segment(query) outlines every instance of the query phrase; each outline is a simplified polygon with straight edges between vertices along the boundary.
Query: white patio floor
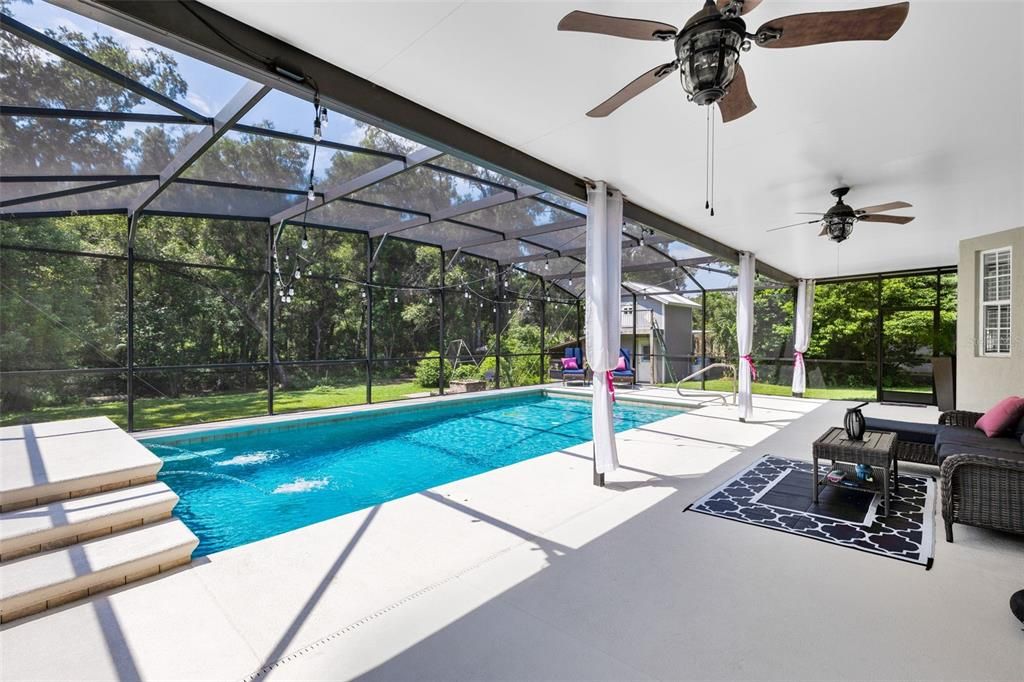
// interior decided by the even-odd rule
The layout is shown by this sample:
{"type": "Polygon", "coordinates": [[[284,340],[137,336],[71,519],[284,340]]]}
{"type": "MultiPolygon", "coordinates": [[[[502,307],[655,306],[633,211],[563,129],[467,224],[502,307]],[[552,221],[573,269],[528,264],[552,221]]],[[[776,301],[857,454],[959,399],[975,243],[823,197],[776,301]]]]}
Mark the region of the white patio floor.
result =
{"type": "MultiPolygon", "coordinates": [[[[957,526],[955,545],[938,540],[932,569],[682,510],[690,503],[765,453],[809,458],[811,440],[839,421],[846,404],[757,396],[755,420],[739,424],[733,407],[708,406],[620,435],[622,468],[603,490],[592,485],[587,445],[548,455],[208,557],[183,571],[5,626],[0,631],[3,679],[235,679],[257,676],[274,679],[345,679],[362,675],[376,679],[1024,679],[1024,635],[1008,612],[1008,596],[1024,586],[1024,539],[957,526]]],[[[934,422],[935,409],[870,405],[867,413],[934,422]]],[[[672,392],[652,390],[643,393],[671,397],[672,392]]]]}

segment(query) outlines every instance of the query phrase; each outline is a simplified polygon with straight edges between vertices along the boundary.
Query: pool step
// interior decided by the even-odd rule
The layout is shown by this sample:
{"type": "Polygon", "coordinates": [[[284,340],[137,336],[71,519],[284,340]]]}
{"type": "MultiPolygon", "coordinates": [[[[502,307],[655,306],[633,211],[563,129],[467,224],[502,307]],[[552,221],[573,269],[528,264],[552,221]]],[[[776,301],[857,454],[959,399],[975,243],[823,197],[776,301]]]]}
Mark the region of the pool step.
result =
{"type": "Polygon", "coordinates": [[[199,543],[198,538],[176,517],[167,520],[144,525],[89,541],[25,557],[0,564],[0,622],[4,623],[157,574],[191,562],[192,553],[199,543]]]}
{"type": "Polygon", "coordinates": [[[0,561],[7,561],[116,533],[137,526],[170,518],[172,510],[178,501],[178,496],[162,482],[151,482],[83,497],[63,500],[40,506],[0,513],[0,561]]]}

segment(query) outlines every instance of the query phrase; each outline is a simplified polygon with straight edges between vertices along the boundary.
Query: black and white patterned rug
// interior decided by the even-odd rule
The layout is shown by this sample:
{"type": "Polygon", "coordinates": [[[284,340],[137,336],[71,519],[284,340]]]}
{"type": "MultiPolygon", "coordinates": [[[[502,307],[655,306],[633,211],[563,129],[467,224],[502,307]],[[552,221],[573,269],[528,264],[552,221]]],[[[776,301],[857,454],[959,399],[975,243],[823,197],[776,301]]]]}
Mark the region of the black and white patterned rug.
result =
{"type": "MultiPolygon", "coordinates": [[[[820,491],[818,505],[812,502],[812,463],[767,455],[721,486],[688,507],[693,511],[778,530],[930,567],[933,559],[935,482],[931,477],[900,473],[898,492],[890,494],[890,515],[885,517],[882,495],[827,486],[820,491]]],[[[822,474],[828,473],[829,465],[818,463],[822,474]]]]}

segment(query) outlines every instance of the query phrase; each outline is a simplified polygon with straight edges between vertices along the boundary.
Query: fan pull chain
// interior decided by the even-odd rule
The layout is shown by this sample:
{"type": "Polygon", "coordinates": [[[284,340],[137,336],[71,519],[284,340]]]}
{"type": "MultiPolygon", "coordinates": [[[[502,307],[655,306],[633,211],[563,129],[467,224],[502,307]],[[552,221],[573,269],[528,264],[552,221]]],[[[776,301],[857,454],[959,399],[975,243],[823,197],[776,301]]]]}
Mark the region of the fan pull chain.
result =
{"type": "Polygon", "coordinates": [[[712,107],[708,104],[709,116],[711,123],[711,135],[710,168],[710,214],[713,218],[715,214],[714,205],[715,177],[715,118],[710,111],[712,107]]]}
{"type": "Polygon", "coordinates": [[[710,209],[709,196],[710,174],[709,175],[710,143],[710,107],[706,108],[707,113],[706,124],[705,147],[705,210],[710,209]]]}

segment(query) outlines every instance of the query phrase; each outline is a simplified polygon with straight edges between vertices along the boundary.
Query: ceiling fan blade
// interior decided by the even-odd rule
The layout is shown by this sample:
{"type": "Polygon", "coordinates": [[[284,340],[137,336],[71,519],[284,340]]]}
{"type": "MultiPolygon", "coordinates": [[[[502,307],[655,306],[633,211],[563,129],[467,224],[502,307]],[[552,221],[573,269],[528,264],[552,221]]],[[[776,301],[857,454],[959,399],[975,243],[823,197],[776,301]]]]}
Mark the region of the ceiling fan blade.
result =
{"type": "Polygon", "coordinates": [[[677,62],[671,62],[656,67],[635,79],[620,90],[614,95],[587,113],[589,117],[606,117],[634,97],[651,87],[678,68],[677,62]]]}
{"type": "Polygon", "coordinates": [[[855,212],[859,214],[868,214],[879,213],[904,208],[909,208],[913,206],[906,202],[899,201],[876,205],[855,209],[855,212]]]}
{"type": "MultiPolygon", "coordinates": [[[[760,5],[763,0],[744,0],[742,3],[742,7],[740,15],[745,15],[760,5]]],[[[718,0],[717,5],[720,11],[722,10],[730,4],[732,4],[733,0],[718,0]]]]}
{"type": "Polygon", "coordinates": [[[914,217],[870,214],[866,215],[858,216],[858,220],[868,222],[884,223],[905,224],[914,220],[914,217]]]}
{"type": "Polygon", "coordinates": [[[827,236],[828,234],[828,228],[827,226],[823,226],[821,230],[818,234],[817,236],[827,236]]]}
{"type": "Polygon", "coordinates": [[[772,232],[787,229],[794,227],[818,223],[818,220],[812,220],[810,221],[804,221],[784,226],[773,228],[765,231],[772,232]]]}
{"type": "Polygon", "coordinates": [[[571,12],[561,19],[557,27],[561,31],[570,31],[602,34],[640,40],[664,40],[678,33],[678,29],[667,23],[630,18],[615,17],[576,10],[571,12]]]}
{"type": "Polygon", "coordinates": [[[796,215],[813,215],[822,216],[826,215],[825,213],[821,212],[797,212],[796,215]]]}
{"type": "Polygon", "coordinates": [[[727,123],[743,116],[756,109],[756,105],[752,100],[748,90],[744,71],[741,66],[737,63],[734,77],[725,96],[717,102],[721,112],[723,123],[727,123]]]}
{"type": "Polygon", "coordinates": [[[757,43],[763,47],[772,48],[787,48],[843,41],[876,40],[889,40],[903,24],[909,11],[909,1],[895,4],[867,9],[798,14],[773,19],[762,25],[757,32],[757,43]],[[776,39],[764,38],[778,32],[782,34],[776,39]]]}

